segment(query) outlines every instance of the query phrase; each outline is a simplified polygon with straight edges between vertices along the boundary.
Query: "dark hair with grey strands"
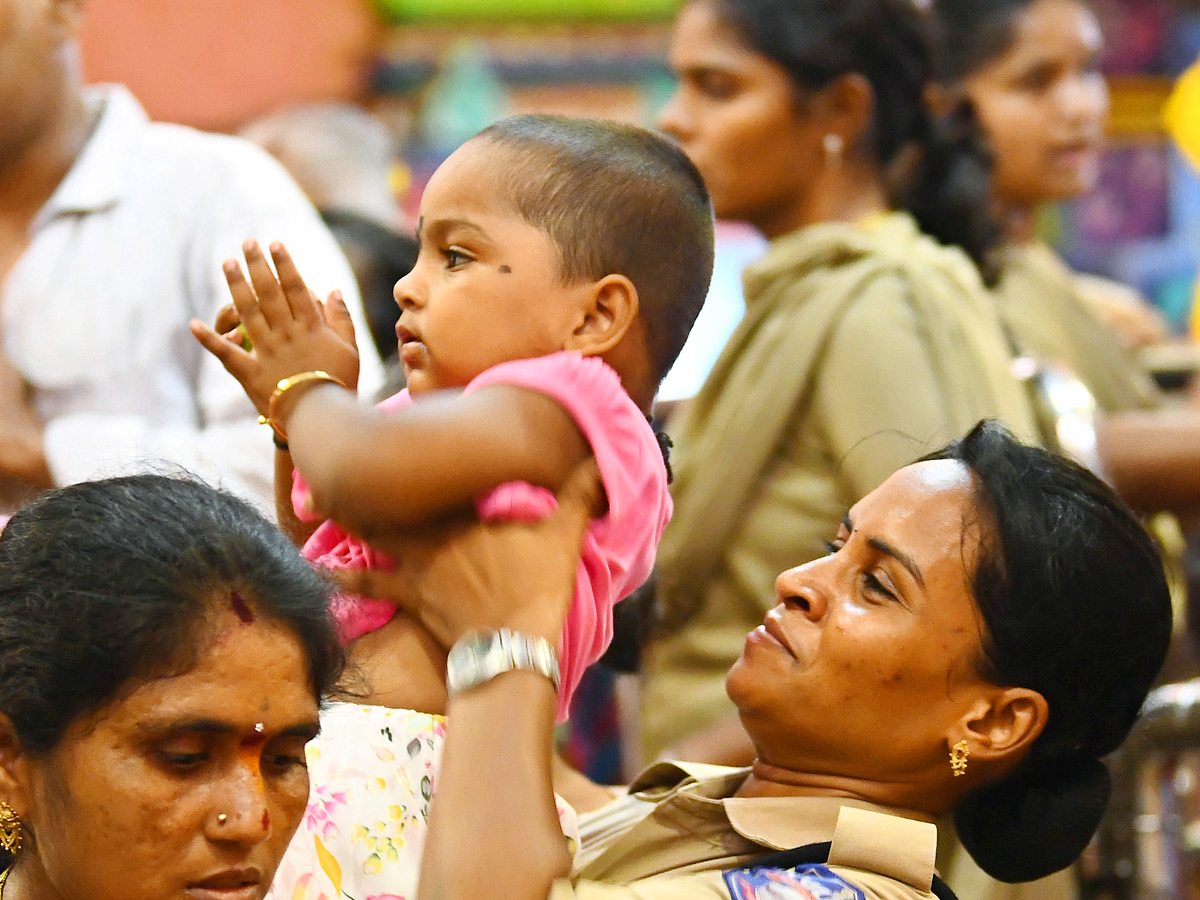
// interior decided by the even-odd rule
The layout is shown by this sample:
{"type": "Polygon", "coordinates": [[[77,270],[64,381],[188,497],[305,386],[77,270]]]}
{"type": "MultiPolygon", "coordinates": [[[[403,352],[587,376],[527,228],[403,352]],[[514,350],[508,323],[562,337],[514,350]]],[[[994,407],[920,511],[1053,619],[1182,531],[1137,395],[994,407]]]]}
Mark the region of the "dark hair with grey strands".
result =
{"type": "Polygon", "coordinates": [[[713,214],[708,192],[698,171],[675,144],[643,128],[614,122],[545,115],[525,115],[501,120],[475,137],[500,147],[507,158],[499,165],[508,199],[519,216],[548,235],[559,253],[562,278],[567,284],[617,274],[627,276],[638,291],[640,315],[646,327],[649,354],[658,380],[664,376],[680,352],[707,294],[713,266],[713,214]]]}
{"type": "Polygon", "coordinates": [[[329,587],[277,528],[243,501],[192,479],[139,475],[73,485],[44,493],[16,514],[0,534],[0,711],[11,720],[23,747],[35,756],[53,751],[74,721],[110,703],[132,685],[189,671],[212,641],[212,613],[236,592],[258,616],[287,628],[303,648],[310,690],[318,698],[330,691],[341,673],[344,658],[327,611],[329,587]]]}

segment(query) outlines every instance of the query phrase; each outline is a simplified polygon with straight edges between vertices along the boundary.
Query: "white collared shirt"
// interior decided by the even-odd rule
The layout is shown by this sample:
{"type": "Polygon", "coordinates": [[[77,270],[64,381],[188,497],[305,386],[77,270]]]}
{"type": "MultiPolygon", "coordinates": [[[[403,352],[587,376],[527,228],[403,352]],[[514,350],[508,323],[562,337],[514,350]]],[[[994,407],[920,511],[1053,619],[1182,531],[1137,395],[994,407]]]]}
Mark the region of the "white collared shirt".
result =
{"type": "Polygon", "coordinates": [[[249,238],[284,241],[310,287],[322,298],[336,287],[344,292],[360,335],[361,393],[369,397],[382,381],[382,368],[367,329],[353,275],[330,233],[284,169],[263,151],[243,140],[151,121],[123,87],[105,86],[87,90],[87,103],[101,110],[94,131],[69,173],[31,224],[31,243],[0,288],[0,338],[6,355],[34,388],[35,407],[46,424],[45,451],[54,480],[60,485],[108,475],[184,469],[271,509],[273,453],[270,436],[237,383],[191,336],[186,325],[194,317],[210,323],[229,296],[221,266],[249,238]]]}

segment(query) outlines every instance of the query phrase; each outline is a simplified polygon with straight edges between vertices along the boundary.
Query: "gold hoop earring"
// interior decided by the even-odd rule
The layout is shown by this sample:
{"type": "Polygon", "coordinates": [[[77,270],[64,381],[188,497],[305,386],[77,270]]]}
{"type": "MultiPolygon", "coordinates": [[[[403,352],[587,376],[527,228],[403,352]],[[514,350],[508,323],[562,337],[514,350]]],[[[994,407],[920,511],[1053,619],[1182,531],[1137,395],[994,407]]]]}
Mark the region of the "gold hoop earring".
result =
{"type": "Polygon", "coordinates": [[[961,740],[950,749],[950,763],[954,777],[959,777],[964,775],[967,769],[969,754],[969,746],[966,740],[961,740]]]}
{"type": "Polygon", "coordinates": [[[0,846],[14,856],[21,850],[22,841],[21,822],[15,810],[6,801],[0,801],[0,846]]]}

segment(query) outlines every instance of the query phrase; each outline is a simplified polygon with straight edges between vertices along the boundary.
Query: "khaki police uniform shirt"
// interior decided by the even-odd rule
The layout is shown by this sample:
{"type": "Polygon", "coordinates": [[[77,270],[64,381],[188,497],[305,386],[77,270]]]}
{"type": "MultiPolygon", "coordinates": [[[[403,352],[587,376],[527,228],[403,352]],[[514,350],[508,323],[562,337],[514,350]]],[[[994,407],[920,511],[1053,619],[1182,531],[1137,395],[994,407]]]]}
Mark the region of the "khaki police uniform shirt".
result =
{"type": "Polygon", "coordinates": [[[733,796],[750,770],[688,764],[662,763],[652,767],[629,789],[653,804],[646,818],[614,838],[573,875],[554,884],[550,900],[699,900],[704,897],[731,900],[811,900],[812,896],[848,900],[930,900],[936,848],[936,826],[862,802],[827,797],[741,798],[733,796]],[[754,873],[747,864],[777,851],[832,840],[828,864],[754,873]]]}

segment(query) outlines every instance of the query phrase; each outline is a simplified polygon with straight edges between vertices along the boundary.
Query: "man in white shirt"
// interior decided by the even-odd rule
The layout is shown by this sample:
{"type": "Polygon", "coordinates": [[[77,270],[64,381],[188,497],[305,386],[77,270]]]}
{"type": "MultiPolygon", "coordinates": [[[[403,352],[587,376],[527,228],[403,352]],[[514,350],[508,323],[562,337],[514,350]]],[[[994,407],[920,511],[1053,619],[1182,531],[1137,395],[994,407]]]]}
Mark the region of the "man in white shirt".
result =
{"type": "Polygon", "coordinates": [[[285,242],[310,285],[322,296],[336,288],[343,290],[361,335],[362,389],[367,394],[382,381],[382,370],[365,326],[353,277],[334,241],[290,177],[264,151],[237,139],[149,121],[135,99],[121,87],[82,88],[74,40],[83,0],[0,0],[0,156],[0,510],[45,487],[140,469],[184,468],[270,508],[274,449],[237,383],[191,338],[186,325],[193,316],[209,322],[229,297],[220,263],[238,252],[246,238],[285,242]]]}

